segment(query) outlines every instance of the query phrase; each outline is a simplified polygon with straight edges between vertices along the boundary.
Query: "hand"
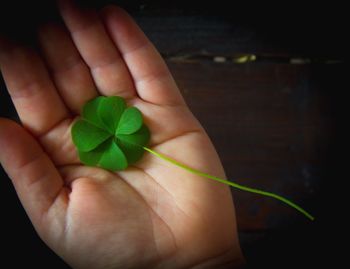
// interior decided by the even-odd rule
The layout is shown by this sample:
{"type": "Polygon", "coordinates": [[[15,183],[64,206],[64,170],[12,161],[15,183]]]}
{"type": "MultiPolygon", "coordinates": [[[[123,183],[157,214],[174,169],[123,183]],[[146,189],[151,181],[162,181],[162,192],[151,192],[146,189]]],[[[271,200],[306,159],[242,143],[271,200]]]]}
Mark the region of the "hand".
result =
{"type": "Polygon", "coordinates": [[[46,24],[39,29],[40,54],[29,48],[2,41],[0,56],[0,65],[6,84],[24,128],[6,119],[0,119],[0,161],[11,179],[23,205],[38,233],[48,246],[74,268],[218,268],[242,264],[243,259],[239,247],[233,203],[229,187],[191,174],[146,153],[141,161],[124,171],[112,173],[102,169],[81,165],[71,140],[70,129],[85,102],[99,95],[117,95],[126,98],[128,103],[140,109],[151,132],[151,148],[198,169],[220,177],[225,177],[221,163],[206,133],[188,109],[176,85],[160,55],[128,15],[121,8],[111,7],[103,9],[100,14],[80,9],[68,1],[61,1],[59,8],[67,28],[57,24],[46,24]]]}

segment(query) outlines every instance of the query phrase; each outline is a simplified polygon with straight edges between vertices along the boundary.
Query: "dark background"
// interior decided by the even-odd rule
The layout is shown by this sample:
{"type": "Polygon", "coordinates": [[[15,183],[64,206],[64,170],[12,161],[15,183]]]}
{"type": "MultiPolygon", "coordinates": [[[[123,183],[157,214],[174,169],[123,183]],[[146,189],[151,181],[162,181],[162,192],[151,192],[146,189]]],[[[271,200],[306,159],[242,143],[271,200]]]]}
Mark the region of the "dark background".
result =
{"type": "MultiPolygon", "coordinates": [[[[346,181],[344,152],[346,148],[346,141],[344,132],[348,83],[345,78],[346,52],[345,8],[334,2],[330,5],[298,3],[294,1],[257,4],[253,2],[226,4],[220,1],[207,2],[174,2],[170,4],[163,1],[81,1],[88,5],[100,7],[107,3],[118,3],[129,11],[163,55],[177,82],[189,106],[205,127],[217,149],[224,165],[228,178],[247,185],[279,193],[297,202],[316,216],[316,220],[312,223],[295,211],[271,199],[233,190],[237,213],[239,233],[243,251],[251,268],[278,267],[313,267],[319,263],[327,267],[336,267],[345,256],[338,243],[344,239],[347,232],[344,219],[346,215],[344,190],[346,181]],[[237,63],[243,55],[255,55],[256,61],[237,63]]],[[[1,252],[0,264],[1,268],[22,268],[23,260],[29,268],[66,268],[63,262],[45,246],[37,236],[16,196],[14,189],[4,172],[0,169],[1,199],[1,227],[3,248],[1,252]]],[[[32,42],[36,25],[56,18],[54,6],[50,1],[38,4],[17,1],[8,3],[0,4],[0,29],[2,33],[24,42],[32,42]]],[[[0,87],[0,115],[4,117],[17,118],[2,81],[0,87]]]]}

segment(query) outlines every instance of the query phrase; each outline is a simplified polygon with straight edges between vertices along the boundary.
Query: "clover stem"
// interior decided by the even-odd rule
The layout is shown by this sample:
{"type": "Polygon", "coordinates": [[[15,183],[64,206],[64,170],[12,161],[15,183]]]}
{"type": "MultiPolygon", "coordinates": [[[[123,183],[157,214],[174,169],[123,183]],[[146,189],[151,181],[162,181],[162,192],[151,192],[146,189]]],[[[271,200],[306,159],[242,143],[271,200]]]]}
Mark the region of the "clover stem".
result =
{"type": "Polygon", "coordinates": [[[200,176],[217,181],[222,183],[233,187],[240,190],[265,196],[274,198],[286,204],[295,209],[301,213],[310,220],[314,220],[313,216],[305,210],[293,202],[288,199],[274,193],[269,192],[241,185],[221,178],[205,173],[190,167],[171,158],[153,150],[143,146],[143,149],[152,154],[162,159],[163,160],[168,162],[193,174],[200,176]]]}

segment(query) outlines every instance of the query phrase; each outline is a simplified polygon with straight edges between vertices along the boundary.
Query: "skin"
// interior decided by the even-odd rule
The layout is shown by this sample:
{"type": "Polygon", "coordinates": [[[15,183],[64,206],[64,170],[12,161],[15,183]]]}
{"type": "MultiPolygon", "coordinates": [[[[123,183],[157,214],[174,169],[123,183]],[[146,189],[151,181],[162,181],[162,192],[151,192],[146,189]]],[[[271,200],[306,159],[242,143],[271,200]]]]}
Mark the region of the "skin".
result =
{"type": "Polygon", "coordinates": [[[154,47],[127,13],[118,7],[110,6],[97,13],[80,9],[69,1],[59,1],[59,7],[65,25],[51,23],[42,26],[37,33],[41,52],[1,39],[0,67],[9,92],[22,122],[21,126],[7,119],[0,119],[0,161],[13,183],[21,201],[37,232],[47,245],[74,268],[239,268],[243,263],[237,233],[234,207],[230,190],[227,186],[184,171],[150,154],[146,153],[141,161],[124,171],[113,173],[100,169],[81,165],[71,140],[70,129],[85,102],[99,95],[118,95],[127,99],[128,104],[138,107],[142,112],[152,135],[150,147],[204,172],[225,178],[225,174],[215,149],[202,127],[189,110],[164,62],[154,47]]]}

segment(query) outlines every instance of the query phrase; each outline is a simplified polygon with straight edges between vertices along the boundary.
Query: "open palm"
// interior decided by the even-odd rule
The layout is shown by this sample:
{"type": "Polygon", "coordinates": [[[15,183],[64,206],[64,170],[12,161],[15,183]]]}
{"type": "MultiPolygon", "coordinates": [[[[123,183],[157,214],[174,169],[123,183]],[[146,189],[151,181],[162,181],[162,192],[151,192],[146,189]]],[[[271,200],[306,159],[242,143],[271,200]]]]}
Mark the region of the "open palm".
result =
{"type": "Polygon", "coordinates": [[[98,15],[93,12],[81,10],[68,1],[61,1],[60,10],[67,28],[57,24],[44,25],[38,32],[42,56],[27,48],[4,42],[0,58],[1,70],[18,113],[26,129],[8,120],[0,119],[0,160],[14,184],[18,194],[32,222],[42,239],[59,255],[74,268],[214,268],[240,264],[242,260],[237,237],[235,215],[230,190],[225,186],[188,173],[147,153],[137,164],[122,172],[112,173],[102,169],[81,165],[71,139],[70,131],[72,124],[85,102],[99,95],[117,95],[126,98],[129,105],[137,106],[143,113],[145,122],[151,131],[150,147],[203,171],[222,177],[224,172],[214,149],[205,132],[186,106],[169,72],[159,54],[132,20],[124,11],[116,7],[106,8],[98,15]]]}

